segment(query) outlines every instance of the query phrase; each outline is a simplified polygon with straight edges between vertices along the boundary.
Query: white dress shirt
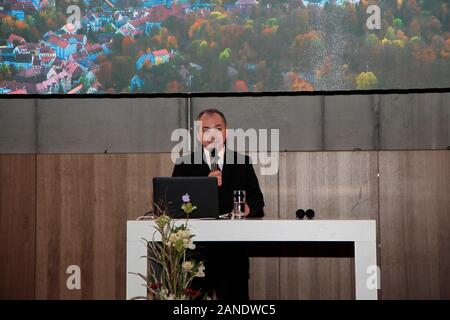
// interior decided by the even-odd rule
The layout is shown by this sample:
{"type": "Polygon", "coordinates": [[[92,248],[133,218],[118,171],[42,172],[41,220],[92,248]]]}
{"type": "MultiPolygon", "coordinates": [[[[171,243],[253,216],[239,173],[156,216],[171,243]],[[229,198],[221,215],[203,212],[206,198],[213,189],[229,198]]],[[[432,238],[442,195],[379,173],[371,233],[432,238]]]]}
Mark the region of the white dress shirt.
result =
{"type": "MultiPolygon", "coordinates": [[[[218,156],[218,160],[217,162],[220,168],[220,170],[223,170],[224,156],[225,148],[222,148],[219,152],[218,150],[218,154],[216,154],[216,159],[218,156]]],[[[211,157],[210,152],[212,151],[205,149],[207,148],[203,148],[204,152],[204,157],[205,161],[208,165],[211,170],[211,157]]]]}

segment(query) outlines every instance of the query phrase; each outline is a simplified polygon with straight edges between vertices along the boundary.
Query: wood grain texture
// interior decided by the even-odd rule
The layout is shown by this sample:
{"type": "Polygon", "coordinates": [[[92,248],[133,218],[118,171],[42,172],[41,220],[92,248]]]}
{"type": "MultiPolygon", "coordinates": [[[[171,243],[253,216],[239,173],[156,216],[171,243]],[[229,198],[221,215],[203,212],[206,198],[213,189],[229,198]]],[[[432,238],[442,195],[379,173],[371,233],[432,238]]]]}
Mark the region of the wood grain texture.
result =
{"type": "Polygon", "coordinates": [[[168,154],[149,154],[145,155],[38,155],[37,236],[36,299],[125,299],[126,220],[138,217],[151,208],[152,177],[170,175],[173,167],[168,154]],[[81,290],[68,290],[66,284],[67,277],[66,268],[71,265],[78,265],[81,269],[81,290]]]}
{"type": "MultiPolygon", "coordinates": [[[[250,269],[249,292],[250,298],[260,300],[271,299],[269,300],[279,299],[279,257],[266,257],[260,245],[256,245],[253,251],[250,245],[250,254],[255,256],[250,258],[250,269]],[[260,257],[255,255],[261,255],[260,257]]],[[[251,153],[256,174],[257,175],[261,190],[264,196],[265,206],[265,216],[269,218],[278,218],[279,214],[278,205],[278,172],[273,175],[266,175],[262,170],[262,165],[258,158],[258,153],[251,153]]]]}
{"type": "MultiPolygon", "coordinates": [[[[286,153],[282,155],[280,171],[280,218],[293,218],[297,209],[301,208],[306,209],[310,208],[316,211],[316,219],[338,219],[345,218],[349,219],[368,218],[378,220],[378,205],[377,152],[313,152],[311,153],[286,153]]],[[[335,257],[331,258],[325,257],[281,258],[280,265],[280,299],[354,299],[354,258],[335,257]]],[[[302,255],[301,247],[297,254],[302,255]]]]}
{"type": "Polygon", "coordinates": [[[35,187],[35,155],[0,155],[0,299],[34,299],[35,267],[35,216],[36,210],[35,187]]]}
{"type": "Polygon", "coordinates": [[[384,299],[450,299],[450,151],[402,151],[400,152],[380,152],[380,217],[382,288],[384,299]]]}
{"type": "MultiPolygon", "coordinates": [[[[37,155],[37,208],[36,261],[31,246],[34,240],[34,216],[23,213],[34,212],[34,156],[1,156],[0,213],[1,224],[0,245],[2,256],[0,280],[2,297],[30,298],[33,294],[34,267],[36,263],[35,298],[76,299],[123,299],[125,295],[125,220],[135,218],[148,210],[151,204],[152,177],[170,175],[172,168],[169,154],[129,154],[122,155],[37,155]],[[66,286],[66,267],[73,264],[80,265],[82,273],[82,290],[69,291],[66,286]],[[11,226],[19,226],[25,233],[12,232],[11,226]],[[3,259],[4,251],[8,260],[3,259]]],[[[255,168],[266,200],[266,217],[292,218],[298,208],[313,208],[320,219],[371,218],[380,223],[382,297],[386,299],[449,298],[450,253],[450,157],[448,151],[392,152],[379,152],[380,180],[380,196],[378,200],[378,152],[314,152],[280,153],[280,175],[262,176],[256,164],[255,168]]],[[[253,299],[354,299],[353,258],[340,257],[340,252],[349,252],[343,247],[323,251],[318,247],[299,246],[281,249],[282,258],[276,257],[274,248],[256,249],[256,257],[251,258],[250,294],[253,299]],[[329,256],[330,251],[336,253],[334,258],[329,256]],[[297,259],[296,254],[306,256],[297,259]]]]}

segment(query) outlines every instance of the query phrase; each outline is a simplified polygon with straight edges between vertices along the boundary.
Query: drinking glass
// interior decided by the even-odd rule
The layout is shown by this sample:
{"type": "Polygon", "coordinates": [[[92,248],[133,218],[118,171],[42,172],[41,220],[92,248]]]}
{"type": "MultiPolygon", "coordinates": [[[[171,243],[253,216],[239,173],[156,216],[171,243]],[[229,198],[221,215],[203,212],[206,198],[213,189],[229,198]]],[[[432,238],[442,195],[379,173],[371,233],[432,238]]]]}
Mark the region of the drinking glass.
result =
{"type": "Polygon", "coordinates": [[[245,217],[246,216],[245,211],[246,196],[246,192],[243,190],[234,190],[233,193],[234,204],[233,211],[233,218],[236,219],[241,219],[245,217]]]}

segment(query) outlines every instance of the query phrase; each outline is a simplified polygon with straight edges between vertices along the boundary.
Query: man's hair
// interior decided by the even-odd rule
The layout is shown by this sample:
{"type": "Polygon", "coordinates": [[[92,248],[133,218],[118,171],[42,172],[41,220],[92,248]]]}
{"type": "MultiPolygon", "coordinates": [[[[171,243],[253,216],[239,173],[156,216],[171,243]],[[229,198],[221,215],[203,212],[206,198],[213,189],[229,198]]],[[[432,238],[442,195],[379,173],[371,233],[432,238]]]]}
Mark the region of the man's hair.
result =
{"type": "Polygon", "coordinates": [[[208,114],[206,115],[211,115],[216,114],[220,116],[223,120],[225,124],[226,127],[227,125],[227,121],[223,113],[217,109],[211,108],[210,109],[206,109],[200,112],[197,118],[197,121],[199,121],[203,115],[208,114]]]}

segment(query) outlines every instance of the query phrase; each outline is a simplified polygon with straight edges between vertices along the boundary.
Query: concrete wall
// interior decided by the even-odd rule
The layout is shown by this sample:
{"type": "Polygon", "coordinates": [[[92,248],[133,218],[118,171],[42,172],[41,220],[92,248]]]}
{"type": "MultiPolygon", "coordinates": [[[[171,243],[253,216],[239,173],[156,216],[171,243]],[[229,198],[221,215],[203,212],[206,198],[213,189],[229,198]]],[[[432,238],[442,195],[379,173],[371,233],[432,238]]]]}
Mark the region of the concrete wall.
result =
{"type": "MultiPolygon", "coordinates": [[[[309,150],[388,150],[423,149],[446,149],[450,144],[450,93],[437,94],[380,95],[304,96],[193,98],[191,102],[194,117],[204,108],[215,107],[224,111],[232,128],[280,129],[280,150],[294,151],[309,150]]],[[[90,98],[86,99],[0,99],[0,153],[105,153],[165,152],[170,151],[175,142],[169,141],[173,129],[188,127],[187,100],[180,98],[155,98],[117,99],[90,98]]]]}
{"type": "Polygon", "coordinates": [[[112,153],[161,152],[171,151],[172,146],[170,137],[173,130],[177,128],[185,128],[187,124],[184,99],[69,99],[59,100],[38,100],[38,144],[37,148],[39,153],[101,153],[105,151],[112,153]]]}
{"type": "Polygon", "coordinates": [[[0,99],[0,153],[36,153],[37,140],[36,123],[37,109],[36,100],[28,99],[0,99]]]}

